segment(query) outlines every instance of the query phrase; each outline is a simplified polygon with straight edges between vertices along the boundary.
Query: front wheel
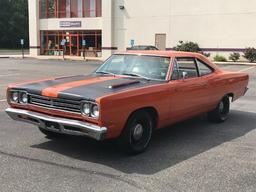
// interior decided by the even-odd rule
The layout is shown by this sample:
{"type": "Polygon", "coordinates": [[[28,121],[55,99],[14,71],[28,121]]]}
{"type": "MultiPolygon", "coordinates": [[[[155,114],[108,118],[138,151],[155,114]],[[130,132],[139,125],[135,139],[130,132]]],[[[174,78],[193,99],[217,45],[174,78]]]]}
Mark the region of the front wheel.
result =
{"type": "Polygon", "coordinates": [[[144,152],[147,148],[151,139],[153,128],[153,122],[152,118],[148,112],[144,111],[139,111],[137,112],[136,112],[131,116],[126,124],[124,129],[119,139],[119,143],[123,150],[124,148],[126,152],[127,152],[131,154],[138,154],[144,152]]]}
{"type": "Polygon", "coordinates": [[[230,108],[230,101],[228,96],[227,96],[223,97],[223,98],[218,105],[213,111],[209,112],[208,113],[208,119],[213,122],[219,123],[223,122],[227,120],[230,108]]]}

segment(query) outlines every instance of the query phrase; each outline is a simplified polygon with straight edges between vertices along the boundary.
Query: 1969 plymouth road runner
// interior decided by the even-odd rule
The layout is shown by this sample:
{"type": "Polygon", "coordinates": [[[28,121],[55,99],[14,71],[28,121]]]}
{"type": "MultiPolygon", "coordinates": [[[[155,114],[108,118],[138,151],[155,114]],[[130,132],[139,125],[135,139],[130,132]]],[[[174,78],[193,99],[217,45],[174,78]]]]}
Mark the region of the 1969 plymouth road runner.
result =
{"type": "Polygon", "coordinates": [[[127,151],[135,154],[142,152],[148,147],[153,131],[192,117],[202,113],[207,113],[210,121],[217,122],[222,122],[226,120],[230,109],[230,101],[235,101],[246,93],[249,78],[249,74],[223,71],[205,57],[199,54],[193,53],[165,51],[131,51],[124,53],[114,54],[108,59],[91,75],[83,75],[53,78],[14,84],[7,86],[7,99],[10,106],[6,111],[11,118],[37,125],[42,133],[53,138],[62,134],[86,136],[99,140],[117,138],[120,145],[127,151]]]}

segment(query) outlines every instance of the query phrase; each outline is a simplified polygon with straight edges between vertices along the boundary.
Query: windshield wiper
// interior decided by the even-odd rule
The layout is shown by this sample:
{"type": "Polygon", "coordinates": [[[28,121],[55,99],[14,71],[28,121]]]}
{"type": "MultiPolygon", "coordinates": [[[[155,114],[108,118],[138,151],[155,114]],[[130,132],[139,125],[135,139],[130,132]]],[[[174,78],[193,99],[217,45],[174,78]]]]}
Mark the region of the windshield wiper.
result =
{"type": "Polygon", "coordinates": [[[122,75],[132,76],[135,77],[139,77],[147,80],[150,81],[151,79],[142,75],[135,73],[122,73],[122,75]]]}
{"type": "Polygon", "coordinates": [[[115,76],[115,74],[110,72],[104,71],[97,71],[94,73],[101,74],[107,74],[115,76]]]}

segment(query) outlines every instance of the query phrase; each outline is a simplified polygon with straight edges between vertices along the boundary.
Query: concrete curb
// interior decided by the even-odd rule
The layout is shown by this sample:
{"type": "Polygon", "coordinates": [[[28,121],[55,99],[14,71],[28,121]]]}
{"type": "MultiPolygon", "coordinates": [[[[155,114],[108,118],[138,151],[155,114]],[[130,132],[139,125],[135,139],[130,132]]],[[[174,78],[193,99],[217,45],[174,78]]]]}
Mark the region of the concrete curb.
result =
{"type": "MultiPolygon", "coordinates": [[[[96,58],[92,57],[94,58],[86,57],[85,59],[82,57],[74,57],[66,56],[64,60],[77,61],[102,61],[104,60],[100,58],[96,58]]],[[[39,57],[28,57],[31,58],[35,59],[48,60],[63,60],[63,57],[59,56],[55,57],[41,56],[37,56],[39,57]]]]}
{"type": "MultiPolygon", "coordinates": [[[[0,55],[0,58],[15,58],[20,59],[23,57],[20,55],[0,55]]],[[[28,55],[24,55],[24,58],[28,58],[29,56],[28,55]]]]}
{"type": "Polygon", "coordinates": [[[256,66],[256,63],[241,62],[213,62],[214,64],[221,65],[239,65],[252,66],[256,66]]]}

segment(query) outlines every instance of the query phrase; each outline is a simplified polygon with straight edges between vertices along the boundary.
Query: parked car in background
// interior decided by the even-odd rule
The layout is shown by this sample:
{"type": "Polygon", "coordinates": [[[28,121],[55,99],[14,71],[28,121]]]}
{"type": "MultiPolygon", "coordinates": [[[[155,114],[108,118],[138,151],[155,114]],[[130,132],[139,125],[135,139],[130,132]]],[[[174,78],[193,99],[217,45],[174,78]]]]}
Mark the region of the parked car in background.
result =
{"type": "Polygon", "coordinates": [[[148,45],[138,45],[134,46],[126,49],[129,50],[158,50],[158,48],[154,46],[148,45]]]}
{"type": "Polygon", "coordinates": [[[7,99],[10,107],[5,110],[13,120],[23,121],[37,125],[42,133],[52,138],[64,134],[85,136],[100,140],[117,138],[120,144],[126,151],[137,154],[147,150],[154,130],[166,127],[172,124],[206,112],[210,121],[219,123],[225,121],[228,117],[230,106],[230,101],[235,101],[246,93],[248,82],[248,74],[224,71],[208,60],[205,56],[195,53],[164,51],[128,51],[128,52],[114,54],[107,60],[91,75],[82,75],[52,78],[22,83],[10,84],[7,90],[7,99]]]}

